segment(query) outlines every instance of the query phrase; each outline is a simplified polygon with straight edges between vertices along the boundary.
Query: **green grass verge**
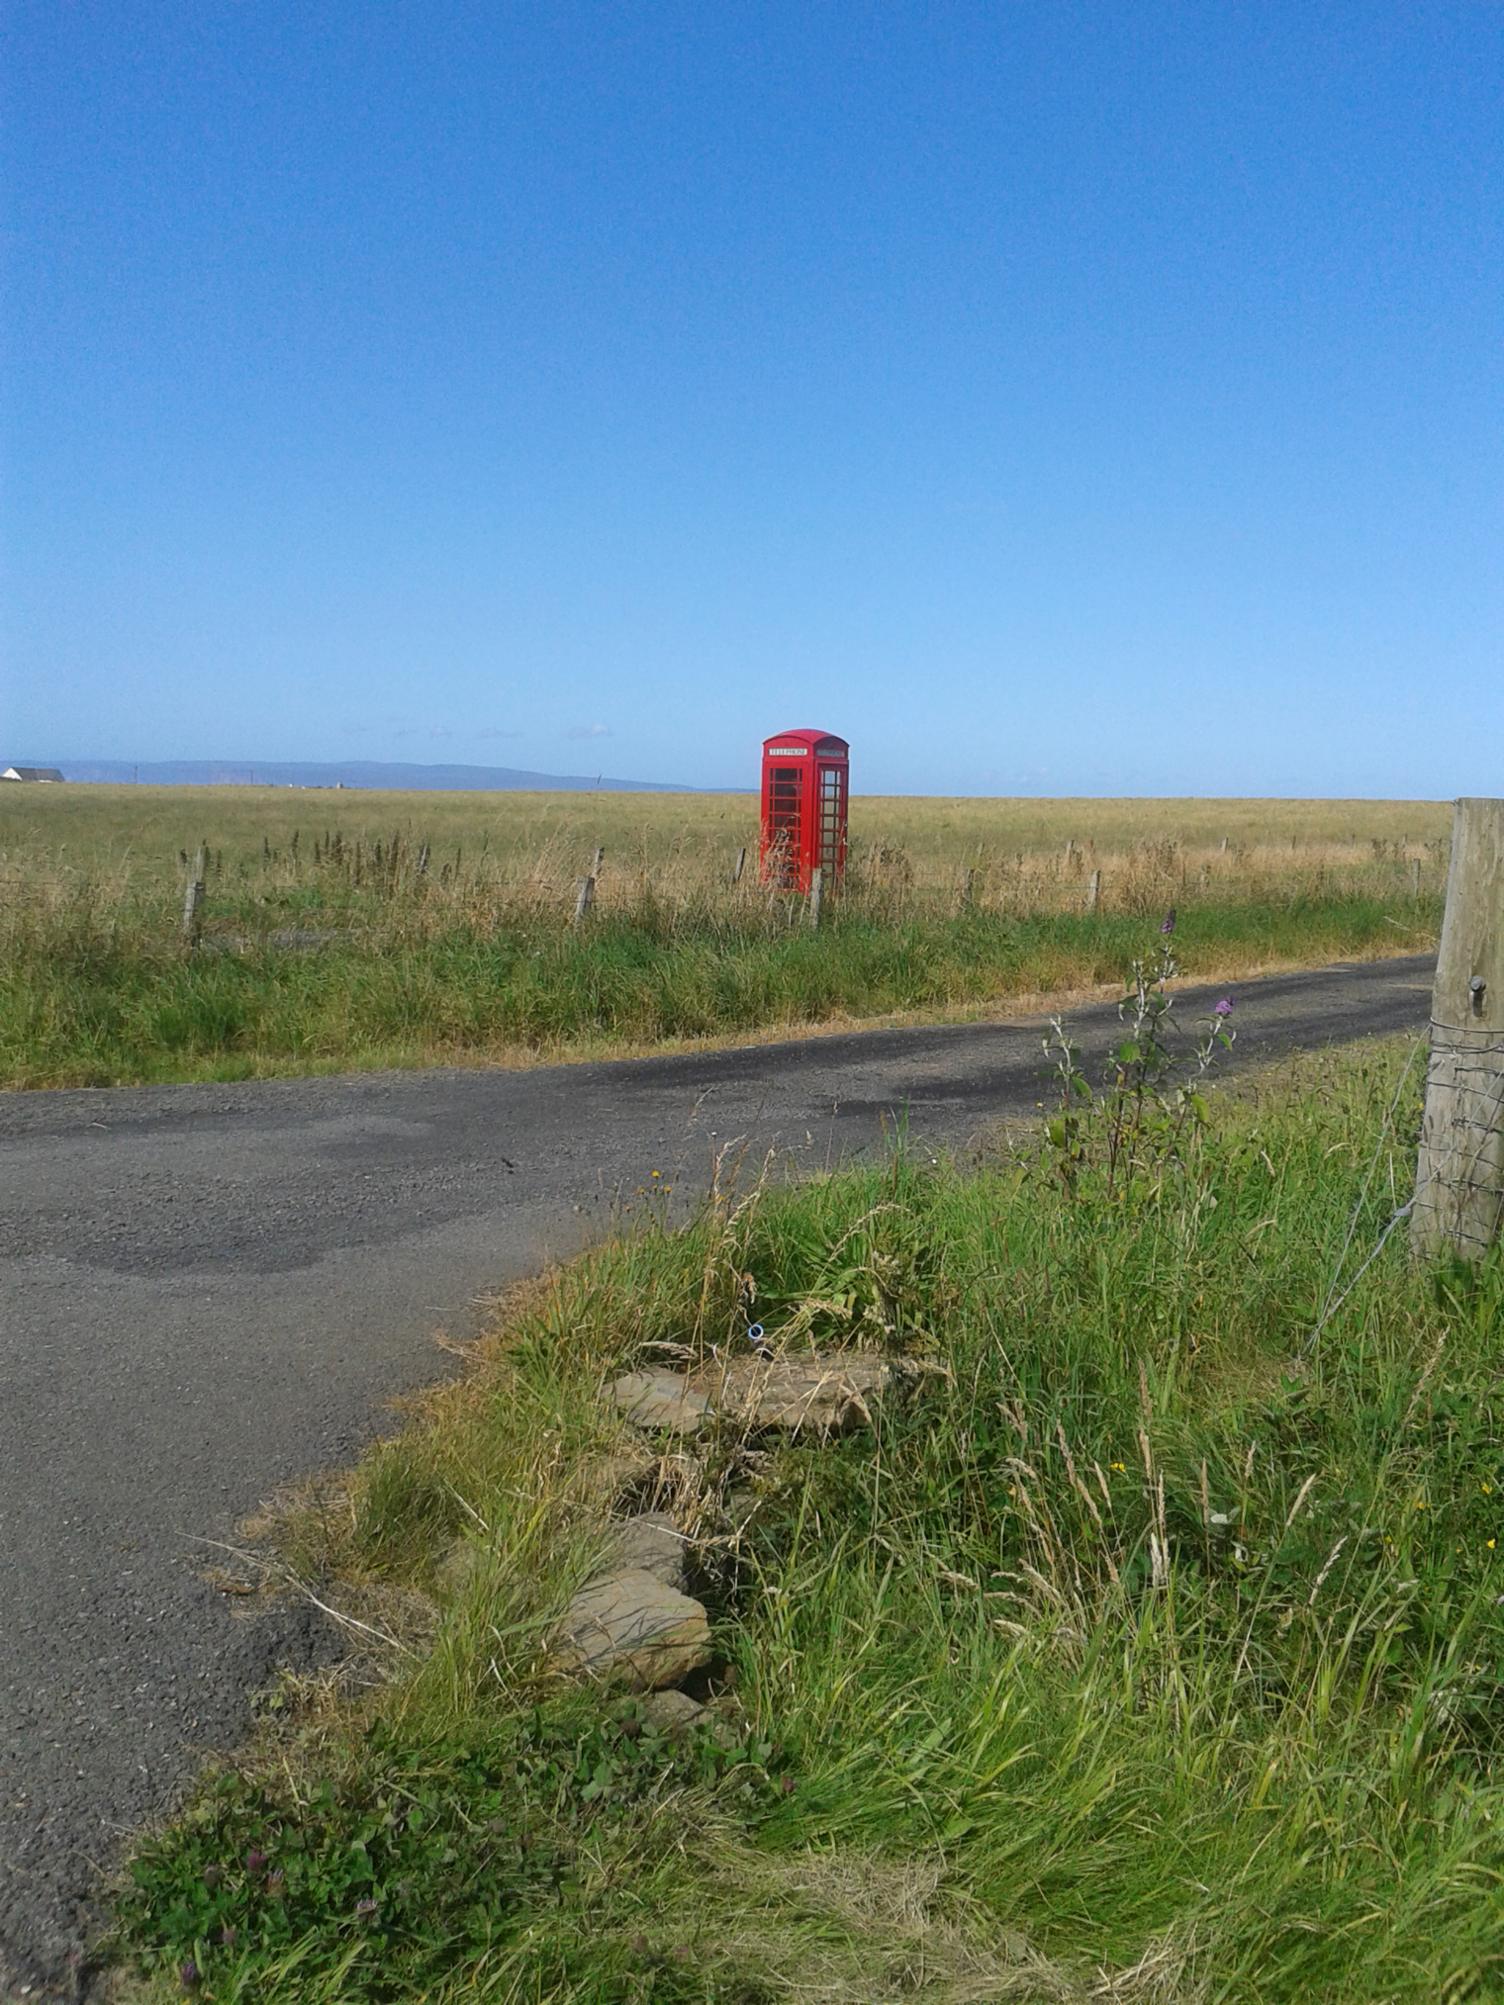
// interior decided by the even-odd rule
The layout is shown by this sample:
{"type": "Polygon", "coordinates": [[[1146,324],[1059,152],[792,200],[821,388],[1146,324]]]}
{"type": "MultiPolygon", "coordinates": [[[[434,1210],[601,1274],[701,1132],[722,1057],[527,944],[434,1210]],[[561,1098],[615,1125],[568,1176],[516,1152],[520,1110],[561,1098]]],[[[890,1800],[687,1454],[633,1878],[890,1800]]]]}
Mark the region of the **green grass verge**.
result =
{"type": "MultiPolygon", "coordinates": [[[[1504,1259],[1471,1276],[1413,1269],[1399,1234],[1359,1273],[1411,1177],[1416,1081],[1408,1047],[1307,1062],[1290,1081],[1223,1104],[1184,1164],[1146,1162],[1111,1200],[1091,1167],[1069,1188],[1046,1156],[1009,1155],[977,1173],[905,1162],[716,1205],[688,1232],[647,1232],[586,1257],[516,1309],[474,1375],[366,1460],[337,1498],[287,1521],[282,1549],[327,1597],[392,1639],[370,1650],[379,1681],[273,1732],[139,1852],[119,1909],[119,1951],[147,1997],[180,1996],[185,1958],[201,1996],[252,2001],[697,2001],[852,2000],[1468,2001],[1504,1987],[1504,1510],[1504,1259]],[[826,1447],[786,1447],[751,1466],[759,1505],[744,1536],[706,1547],[706,1588],[741,1725],[733,1745],[644,1734],[631,1708],[548,1684],[539,1641],[588,1563],[616,1489],[649,1487],[597,1393],[624,1363],[734,1338],[750,1306],[786,1342],[865,1343],[924,1365],[866,1433],[826,1447]],[[1323,1302],[1357,1280],[1313,1343],[1323,1302]]],[[[744,1443],[723,1441],[695,1474],[671,1459],[656,1474],[714,1535],[722,1493],[749,1480],[744,1443]]]]}
{"type": "MultiPolygon", "coordinates": [[[[186,954],[160,933],[118,925],[94,913],[19,934],[0,964],[0,1086],[75,1086],[254,1077],[638,1046],[818,1022],[991,1002],[1114,981],[1144,933],[1141,916],[1052,914],[1013,918],[978,912],[884,920],[836,909],[818,937],[757,905],[741,917],[654,910],[650,902],[575,934],[550,921],[460,926],[437,936],[393,937],[305,953],[256,944],[241,952],[186,954]]],[[[1226,977],[1272,960],[1296,966],[1432,943],[1440,909],[1434,897],[1399,895],[1256,900],[1182,907],[1179,939],[1197,964],[1226,977]]]]}

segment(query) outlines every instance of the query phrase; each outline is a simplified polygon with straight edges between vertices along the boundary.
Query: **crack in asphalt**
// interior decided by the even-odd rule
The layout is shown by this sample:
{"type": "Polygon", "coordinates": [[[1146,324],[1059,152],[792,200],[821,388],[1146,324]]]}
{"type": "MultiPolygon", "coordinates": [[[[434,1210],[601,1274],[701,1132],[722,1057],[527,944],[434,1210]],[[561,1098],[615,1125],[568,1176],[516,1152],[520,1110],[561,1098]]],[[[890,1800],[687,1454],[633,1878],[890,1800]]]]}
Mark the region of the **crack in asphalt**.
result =
{"type": "MultiPolygon", "coordinates": [[[[84,1996],[99,1884],[132,1830],[170,1805],[205,1753],[244,1734],[250,1696],[282,1664],[309,1666],[337,1654],[337,1640],[310,1607],[239,1614],[201,1578],[205,1538],[222,1537],[276,1488],[350,1459],[382,1426],[386,1401],[453,1369],[432,1340],[440,1325],[468,1335],[481,1297],[600,1237],[655,1167],[687,1211],[707,1183],[714,1150],[733,1141],[797,1174],[887,1146],[898,1123],[917,1139],[958,1147],[1002,1117],[1030,1117],[1047,1093],[1042,1019],[837,1034],[707,1053],[519,1071],[440,1071],[220,1085],[0,1095],[0,1989],[39,2000],[84,1996]]],[[[1364,1036],[1424,1028],[1432,961],[1416,956],[1239,984],[1237,1065],[1364,1036]]],[[[1118,1026],[1112,1006],[1072,1011],[1071,1033],[1097,1063],[1118,1026]]],[[[1178,995],[1181,1021],[1209,1008],[1215,988],[1178,995]]]]}

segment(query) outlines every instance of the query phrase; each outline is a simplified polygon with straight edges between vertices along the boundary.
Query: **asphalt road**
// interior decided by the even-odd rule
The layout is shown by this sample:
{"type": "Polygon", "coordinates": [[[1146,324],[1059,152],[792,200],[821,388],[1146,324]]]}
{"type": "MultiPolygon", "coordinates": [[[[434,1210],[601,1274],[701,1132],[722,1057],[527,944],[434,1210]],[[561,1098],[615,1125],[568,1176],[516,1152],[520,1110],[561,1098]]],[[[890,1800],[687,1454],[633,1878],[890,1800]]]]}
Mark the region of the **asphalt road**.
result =
{"type": "MultiPolygon", "coordinates": [[[[92,1889],[130,1831],[172,1799],[206,1749],[232,1742],[246,1725],[248,1696],[279,1662],[306,1662],[330,1646],[309,1610],[243,1620],[201,1577],[207,1537],[224,1536],[276,1486],[347,1459],[380,1424],[386,1398],[446,1372],[434,1332],[468,1333],[478,1296],[579,1247],[611,1222],[615,1200],[661,1170],[685,1194],[704,1187],[713,1150],[739,1136],[813,1168],[882,1145],[887,1119],[905,1109],[911,1135],[956,1146],[1001,1116],[1031,1115],[1045,1088],[1037,1021],[848,1034],[706,1054],[524,1071],[446,1071],[214,1086],[0,1095],[0,1996],[68,1999],[84,1989],[92,1889]]],[[[1416,958],[1270,978],[1237,990],[1238,1063],[1425,1024],[1431,962],[1416,958]]],[[[1117,1028],[1114,1011],[1077,1011],[1071,1025],[1091,1060],[1117,1028]]],[[[1208,1007],[1215,990],[1180,998],[1181,1021],[1208,1007]]]]}

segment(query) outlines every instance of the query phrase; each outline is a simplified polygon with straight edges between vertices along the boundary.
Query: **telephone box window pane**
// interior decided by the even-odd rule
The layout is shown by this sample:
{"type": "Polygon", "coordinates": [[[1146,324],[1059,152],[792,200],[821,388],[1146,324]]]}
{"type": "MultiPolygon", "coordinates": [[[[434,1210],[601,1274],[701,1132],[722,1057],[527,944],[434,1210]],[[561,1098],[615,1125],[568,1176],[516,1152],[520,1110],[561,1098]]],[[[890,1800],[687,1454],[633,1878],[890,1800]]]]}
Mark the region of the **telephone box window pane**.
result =
{"type": "Polygon", "coordinates": [[[768,822],[771,838],[769,863],[776,882],[786,889],[797,881],[801,846],[802,802],[804,783],[804,769],[778,765],[771,770],[768,822]]]}
{"type": "Polygon", "coordinates": [[[770,797],[771,818],[776,825],[783,826],[797,823],[799,818],[801,786],[801,775],[797,769],[774,768],[770,797]]]}

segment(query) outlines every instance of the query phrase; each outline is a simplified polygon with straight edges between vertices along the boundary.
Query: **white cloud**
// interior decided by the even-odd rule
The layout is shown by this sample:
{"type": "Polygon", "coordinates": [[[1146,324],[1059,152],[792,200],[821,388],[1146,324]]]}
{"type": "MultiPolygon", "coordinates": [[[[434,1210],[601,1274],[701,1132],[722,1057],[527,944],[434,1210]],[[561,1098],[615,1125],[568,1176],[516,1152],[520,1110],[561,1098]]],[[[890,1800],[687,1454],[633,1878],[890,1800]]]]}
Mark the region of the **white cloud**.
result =
{"type": "Polygon", "coordinates": [[[599,723],[590,723],[570,727],[564,735],[571,740],[590,740],[608,737],[612,735],[609,727],[599,723]]]}

